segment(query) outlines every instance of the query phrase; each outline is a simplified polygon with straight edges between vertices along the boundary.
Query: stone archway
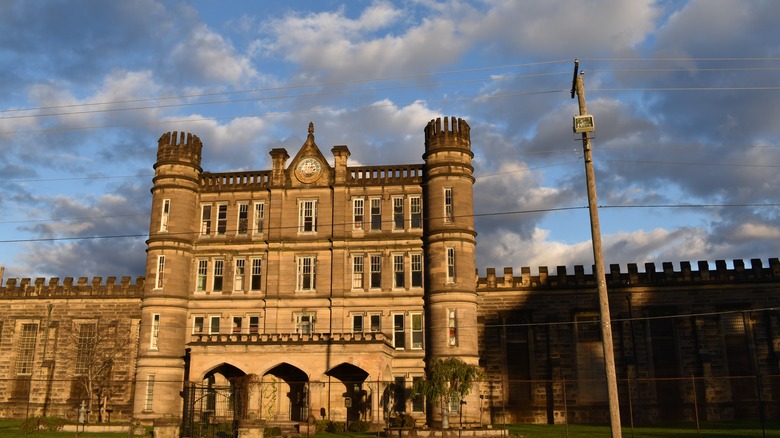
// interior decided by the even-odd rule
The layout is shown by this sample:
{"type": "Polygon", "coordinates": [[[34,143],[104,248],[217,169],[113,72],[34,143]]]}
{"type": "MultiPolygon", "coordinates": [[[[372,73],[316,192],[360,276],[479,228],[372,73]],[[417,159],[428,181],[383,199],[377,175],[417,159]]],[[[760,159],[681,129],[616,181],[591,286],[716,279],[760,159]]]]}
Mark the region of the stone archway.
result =
{"type": "Polygon", "coordinates": [[[370,392],[364,387],[364,383],[369,373],[353,364],[343,363],[332,368],[325,374],[341,381],[344,386],[344,390],[341,395],[346,409],[346,418],[347,422],[363,420],[370,421],[371,417],[372,400],[370,398],[370,392]]]}
{"type": "Polygon", "coordinates": [[[300,369],[288,363],[282,363],[268,370],[263,376],[262,402],[263,406],[263,417],[268,420],[286,420],[304,422],[309,418],[309,379],[307,374],[300,369]]]}

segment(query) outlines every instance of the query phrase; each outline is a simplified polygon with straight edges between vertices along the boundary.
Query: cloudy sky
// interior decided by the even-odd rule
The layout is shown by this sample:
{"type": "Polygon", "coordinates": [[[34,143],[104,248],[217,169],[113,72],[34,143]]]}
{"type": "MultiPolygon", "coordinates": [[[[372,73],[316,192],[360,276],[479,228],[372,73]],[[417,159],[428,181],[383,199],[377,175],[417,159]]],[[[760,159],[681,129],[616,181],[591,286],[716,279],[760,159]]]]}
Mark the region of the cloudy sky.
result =
{"type": "Polygon", "coordinates": [[[780,256],[780,73],[780,9],[776,0],[650,0],[318,1],[256,2],[223,0],[45,1],[10,0],[0,3],[0,212],[0,266],[6,266],[5,277],[143,275],[152,172],[157,140],[166,131],[190,131],[203,139],[205,171],[270,169],[269,149],[283,146],[294,153],[305,139],[309,121],[314,122],[317,143],[328,157],[332,145],[349,145],[352,165],[421,163],[424,124],[436,117],[457,116],[471,124],[477,181],[475,188],[480,275],[489,267],[520,267],[593,265],[581,145],[570,129],[577,105],[570,95],[574,57],[584,73],[588,109],[598,125],[593,144],[606,263],[670,262],[763,259],[780,256]]]}

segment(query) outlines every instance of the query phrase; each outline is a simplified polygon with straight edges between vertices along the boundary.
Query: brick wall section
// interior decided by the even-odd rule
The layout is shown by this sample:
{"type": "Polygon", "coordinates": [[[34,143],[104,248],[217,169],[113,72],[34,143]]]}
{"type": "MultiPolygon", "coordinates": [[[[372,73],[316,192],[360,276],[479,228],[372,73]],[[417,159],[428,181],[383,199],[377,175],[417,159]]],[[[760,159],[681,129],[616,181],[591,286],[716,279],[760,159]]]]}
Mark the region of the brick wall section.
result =
{"type": "MultiPolygon", "coordinates": [[[[113,347],[119,348],[111,376],[113,381],[107,407],[112,410],[111,420],[127,418],[132,409],[132,384],[138,340],[137,336],[141,310],[142,277],[133,283],[125,276],[118,284],[112,276],[104,284],[101,278],[88,279],[83,277],[75,281],[68,277],[61,283],[55,277],[48,281],[39,278],[32,282],[27,279],[8,279],[5,287],[0,288],[0,355],[0,416],[4,418],[44,415],[56,416],[75,421],[78,415],[77,410],[83,396],[82,386],[74,374],[77,351],[77,325],[82,322],[97,322],[99,330],[112,324],[116,327],[117,341],[111,343],[113,347]],[[17,375],[16,368],[19,352],[19,337],[23,323],[34,323],[38,325],[31,374],[17,375]]],[[[97,400],[90,420],[97,421],[97,400]]],[[[106,339],[98,346],[105,349],[110,342],[106,339]]]]}

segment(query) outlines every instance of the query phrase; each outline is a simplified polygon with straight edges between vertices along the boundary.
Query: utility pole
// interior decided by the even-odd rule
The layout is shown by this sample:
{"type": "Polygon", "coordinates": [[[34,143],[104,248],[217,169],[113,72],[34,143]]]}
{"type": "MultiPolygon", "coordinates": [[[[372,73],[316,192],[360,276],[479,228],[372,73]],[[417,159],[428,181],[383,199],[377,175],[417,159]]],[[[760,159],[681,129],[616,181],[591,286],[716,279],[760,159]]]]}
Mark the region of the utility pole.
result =
{"type": "Polygon", "coordinates": [[[590,134],[594,129],[593,117],[587,114],[583,76],[578,74],[579,62],[575,59],[574,73],[571,94],[572,99],[577,94],[579,109],[579,116],[574,116],[574,132],[582,134],[582,138],[587,185],[587,189],[595,270],[598,291],[603,349],[604,354],[609,406],[611,434],[612,438],[622,438],[622,433],[620,419],[620,413],[613,345],[608,293],[606,285],[596,190],[596,186],[590,142],[590,134]]]}

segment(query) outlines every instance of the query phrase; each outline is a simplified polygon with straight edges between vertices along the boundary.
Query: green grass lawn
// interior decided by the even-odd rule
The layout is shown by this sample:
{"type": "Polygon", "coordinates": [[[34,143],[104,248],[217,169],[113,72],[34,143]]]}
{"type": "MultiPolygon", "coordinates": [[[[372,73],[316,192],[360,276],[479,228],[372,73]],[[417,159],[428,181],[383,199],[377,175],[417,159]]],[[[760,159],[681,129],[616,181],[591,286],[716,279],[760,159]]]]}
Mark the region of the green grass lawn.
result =
{"type": "MultiPolygon", "coordinates": [[[[0,420],[0,437],[5,438],[62,438],[75,436],[75,432],[40,431],[28,432],[21,431],[19,427],[23,420],[0,420]]],[[[124,432],[120,433],[80,433],[77,436],[87,438],[124,438],[128,435],[124,432]]]]}

